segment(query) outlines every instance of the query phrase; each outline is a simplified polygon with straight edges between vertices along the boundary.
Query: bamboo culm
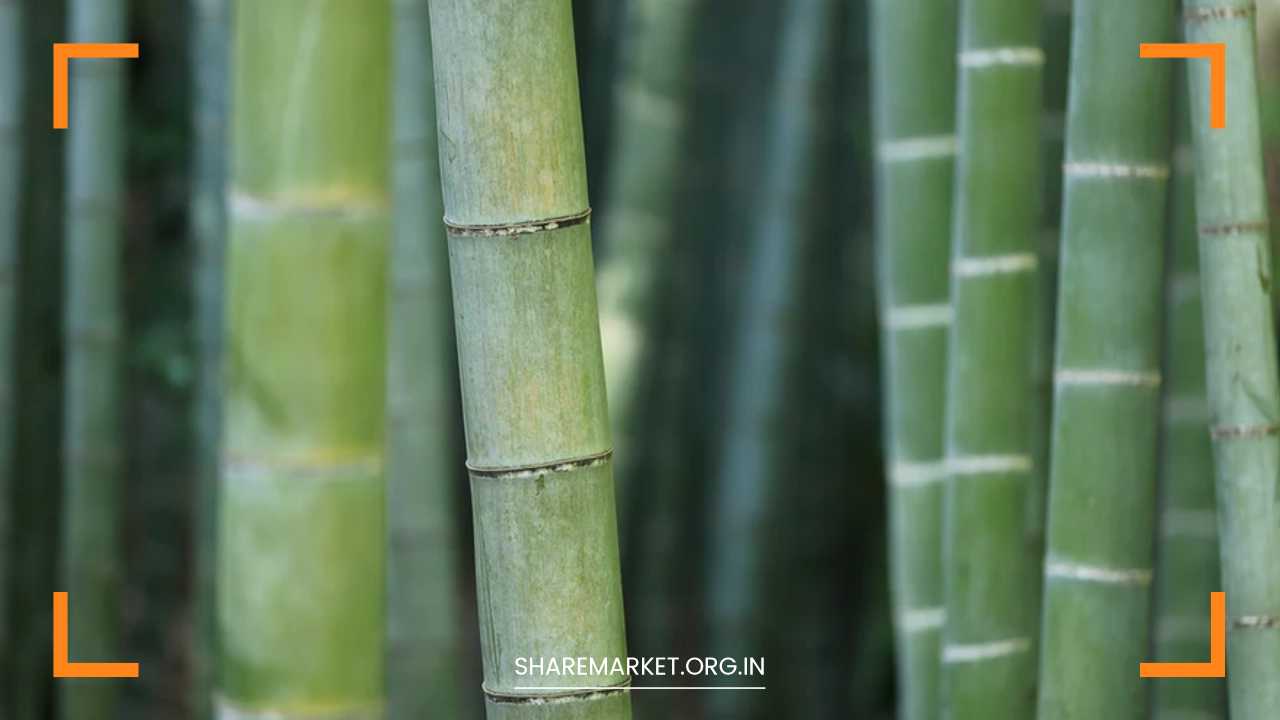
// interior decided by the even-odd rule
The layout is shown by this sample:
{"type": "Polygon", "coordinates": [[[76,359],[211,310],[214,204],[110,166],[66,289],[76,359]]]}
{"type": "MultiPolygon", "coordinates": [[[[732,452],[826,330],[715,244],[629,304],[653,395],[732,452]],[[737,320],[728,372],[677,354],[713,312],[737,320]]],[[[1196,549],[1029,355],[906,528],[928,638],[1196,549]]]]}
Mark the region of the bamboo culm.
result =
{"type": "Polygon", "coordinates": [[[387,411],[387,467],[388,579],[387,656],[388,717],[392,719],[463,716],[458,680],[460,660],[458,590],[458,531],[454,518],[453,488],[462,477],[454,462],[452,429],[458,424],[453,381],[451,312],[446,238],[439,220],[443,214],[439,177],[427,0],[400,0],[394,4],[393,186],[395,214],[391,245],[387,411]]]}
{"type": "MultiPolygon", "coordinates": [[[[1205,382],[1204,332],[1196,228],[1194,174],[1185,68],[1175,68],[1175,136],[1174,164],[1169,195],[1164,362],[1164,386],[1155,588],[1154,652],[1157,662],[1199,661],[1210,656],[1209,628],[1204,620],[1210,613],[1210,593],[1221,588],[1212,456],[1205,382]]],[[[1207,719],[1227,717],[1225,687],[1217,680],[1160,680],[1153,687],[1153,720],[1174,720],[1191,716],[1207,719]]]]}
{"type": "Polygon", "coordinates": [[[955,100],[956,2],[880,0],[872,4],[872,25],[878,165],[877,193],[879,292],[886,389],[890,571],[901,720],[934,720],[940,713],[940,643],[944,614],[942,576],[942,512],[944,469],[943,421],[945,394],[947,336],[952,316],[949,294],[949,237],[956,139],[954,134],[955,100]]]}
{"type": "MultiPolygon", "coordinates": [[[[62,579],[70,600],[68,620],[77,656],[86,659],[115,659],[120,635],[120,476],[122,460],[120,426],[120,347],[122,330],[120,280],[124,167],[124,63],[107,60],[77,60],[70,65],[69,129],[66,175],[67,245],[65,263],[66,300],[64,330],[66,346],[65,403],[63,430],[64,487],[62,525],[62,579]]],[[[74,42],[124,42],[126,7],[120,0],[73,0],[70,4],[70,39],[74,42]]],[[[82,682],[60,684],[60,716],[69,720],[93,720],[114,717],[119,684],[82,682]]]]}
{"type": "Polygon", "coordinates": [[[1039,4],[1013,0],[961,0],[960,7],[959,87],[957,121],[958,155],[953,214],[952,285],[953,324],[949,341],[946,420],[947,472],[943,542],[946,610],[942,652],[944,712],[955,720],[1021,720],[1034,714],[1038,563],[1026,539],[1031,519],[1027,511],[1035,472],[1030,428],[1034,409],[1032,374],[1039,207],[1042,50],[1038,46],[1041,18],[1039,4]]]}
{"type": "Polygon", "coordinates": [[[1208,62],[1188,66],[1196,171],[1196,198],[1210,424],[1216,475],[1216,494],[1223,580],[1227,600],[1229,696],[1231,720],[1258,720],[1273,717],[1280,702],[1280,618],[1280,522],[1276,483],[1280,480],[1280,399],[1273,318],[1268,209],[1263,169],[1258,104],[1255,3],[1250,0],[1184,0],[1184,31],[1189,43],[1226,43],[1226,128],[1210,128],[1210,75],[1208,62]]]}
{"type": "Polygon", "coordinates": [[[13,443],[17,429],[15,395],[17,339],[16,335],[19,270],[20,202],[22,187],[22,137],[23,49],[23,7],[21,2],[0,2],[0,110],[0,697],[0,713],[5,713],[10,692],[7,686],[13,681],[9,658],[18,653],[12,645],[8,622],[11,585],[10,558],[14,556],[12,495],[13,443]]]}
{"type": "MultiPolygon", "coordinates": [[[[835,3],[825,0],[798,0],[783,9],[777,71],[767,109],[767,128],[760,191],[744,278],[739,292],[742,299],[728,363],[727,410],[715,478],[710,491],[711,519],[707,582],[709,644],[714,654],[729,657],[746,657],[764,640],[765,614],[760,600],[769,584],[766,536],[775,521],[768,513],[780,501],[779,483],[791,468],[787,440],[776,430],[789,409],[788,366],[804,332],[797,314],[802,305],[804,259],[813,239],[805,200],[817,174],[819,109],[822,101],[822,65],[830,60],[835,41],[835,3]]],[[[715,693],[708,698],[709,718],[747,718],[761,707],[745,693],[715,693]]]]}
{"type": "Polygon", "coordinates": [[[1048,720],[1105,717],[1147,719],[1149,685],[1131,670],[1147,656],[1149,641],[1159,417],[1164,227],[1170,160],[1171,63],[1146,62],[1135,56],[1134,47],[1143,42],[1165,42],[1172,36],[1173,0],[1116,3],[1105,0],[1076,0],[1064,175],[1064,209],[1059,291],[1047,547],[1038,717],[1048,720]]]}
{"type": "Polygon", "coordinates": [[[190,218],[195,255],[192,271],[195,291],[195,341],[198,369],[193,425],[196,447],[196,487],[192,512],[195,553],[193,589],[194,616],[192,644],[192,705],[198,720],[212,718],[211,698],[216,660],[215,562],[217,493],[221,427],[223,303],[226,220],[225,206],[227,115],[226,99],[229,49],[229,0],[195,0],[192,5],[192,63],[193,76],[192,124],[194,140],[190,218]]]}
{"type": "Polygon", "coordinates": [[[560,691],[561,676],[517,674],[516,657],[626,657],[609,423],[595,288],[571,3],[567,0],[432,0],[430,5],[443,188],[474,520],[477,586],[487,714],[490,720],[626,720],[631,714],[627,675],[610,673],[574,677],[575,685],[611,690],[560,691]]]}
{"type": "Polygon", "coordinates": [[[219,653],[218,717],[370,717],[384,712],[384,479],[387,265],[390,225],[390,2],[317,3],[306,0],[240,0],[233,6],[232,159],[228,206],[226,373],[217,557],[219,653]]]}

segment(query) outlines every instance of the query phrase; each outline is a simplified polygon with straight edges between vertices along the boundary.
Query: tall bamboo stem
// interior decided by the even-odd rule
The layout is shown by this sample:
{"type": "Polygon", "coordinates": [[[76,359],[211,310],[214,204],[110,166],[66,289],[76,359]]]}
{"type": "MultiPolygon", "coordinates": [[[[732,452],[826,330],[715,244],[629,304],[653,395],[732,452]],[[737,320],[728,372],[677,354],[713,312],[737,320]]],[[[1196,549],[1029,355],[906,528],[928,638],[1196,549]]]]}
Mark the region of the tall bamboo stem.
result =
{"type": "Polygon", "coordinates": [[[15,537],[12,524],[14,438],[17,430],[15,396],[17,338],[16,333],[19,272],[20,206],[22,183],[23,31],[23,8],[19,1],[0,2],[0,697],[0,713],[5,713],[12,675],[9,658],[18,651],[12,646],[8,619],[10,595],[13,591],[10,559],[13,553],[15,537]]]}
{"type": "Polygon", "coordinates": [[[194,422],[196,449],[196,488],[192,512],[195,554],[193,587],[192,702],[197,719],[212,717],[211,697],[216,659],[215,562],[217,493],[221,429],[223,302],[226,220],[224,192],[227,172],[225,150],[226,137],[229,12],[228,0],[193,0],[191,35],[193,81],[192,122],[194,140],[190,218],[195,255],[192,268],[195,291],[195,339],[198,367],[194,422]]]}
{"type": "MultiPolygon", "coordinates": [[[[70,597],[69,626],[78,659],[112,660],[118,648],[120,627],[119,600],[121,567],[120,502],[121,447],[119,394],[121,382],[120,345],[123,324],[119,283],[124,185],[124,63],[113,60],[77,60],[70,69],[70,109],[67,166],[67,252],[65,264],[67,301],[64,328],[67,355],[65,411],[63,430],[64,474],[62,571],[64,586],[70,597]]],[[[70,5],[69,34],[72,42],[119,42],[125,40],[126,4],[117,0],[74,0],[70,5]]],[[[69,720],[90,720],[113,717],[119,684],[82,681],[60,684],[60,715],[69,720]]]]}
{"type": "Polygon", "coordinates": [[[457,529],[453,517],[455,480],[461,480],[453,454],[455,416],[451,311],[446,238],[439,220],[443,215],[437,147],[428,7],[427,0],[397,0],[394,5],[394,179],[395,215],[391,249],[387,407],[388,411],[387,519],[389,524],[387,650],[389,718],[458,717],[462,712],[458,685],[460,652],[457,565],[458,552],[457,529]]]}
{"type": "MultiPolygon", "coordinates": [[[[1189,106],[1183,68],[1177,68],[1174,75],[1184,82],[1175,84],[1175,148],[1172,180],[1169,194],[1164,361],[1164,387],[1160,474],[1154,637],[1155,659],[1165,662],[1197,661],[1210,655],[1209,627],[1204,620],[1209,615],[1210,593],[1221,588],[1212,457],[1205,380],[1204,333],[1197,240],[1189,106]]],[[[1156,681],[1153,687],[1153,717],[1157,720],[1176,720],[1180,717],[1225,718],[1225,689],[1219,680],[1170,679],[1156,681]]]]}
{"type": "Polygon", "coordinates": [[[944,504],[944,561],[946,608],[943,651],[945,711],[955,720],[1025,718],[1033,714],[1035,665],[1037,561],[1027,544],[1029,495],[1034,473],[1030,427],[1034,404],[1032,378],[1040,170],[1041,74],[1045,56],[1039,47],[1040,5],[1019,0],[961,0],[958,117],[959,154],[953,211],[952,298],[954,317],[949,345],[946,421],[948,479],[944,504]]]}
{"type": "Polygon", "coordinates": [[[931,720],[939,716],[941,630],[944,617],[942,573],[943,428],[947,334],[951,321],[949,261],[954,162],[956,11],[955,2],[879,0],[873,4],[872,32],[878,153],[878,245],[886,401],[890,571],[900,697],[900,720],[931,720]]]}
{"type": "Polygon", "coordinates": [[[218,554],[219,717],[358,718],[381,714],[384,694],[384,456],[386,279],[389,231],[390,69],[390,0],[357,3],[241,0],[233,8],[233,113],[227,280],[227,371],[218,554]]]}
{"type": "Polygon", "coordinates": [[[627,675],[610,672],[573,676],[573,686],[610,689],[561,691],[565,678],[543,673],[519,674],[516,657],[622,657],[626,655],[609,428],[594,281],[581,120],[569,0],[431,0],[431,16],[443,185],[474,519],[477,578],[488,716],[493,720],[557,718],[625,720],[631,716],[627,675]]]}
{"type": "Polygon", "coordinates": [[[1224,586],[1227,595],[1230,710],[1233,720],[1257,720],[1272,717],[1280,703],[1280,598],[1280,507],[1277,503],[1277,484],[1280,480],[1280,400],[1272,306],[1269,225],[1259,124],[1254,3],[1250,0],[1185,0],[1185,34],[1188,42],[1226,44],[1226,128],[1210,128],[1210,74],[1208,63],[1196,63],[1189,71],[1196,168],[1196,201],[1205,328],[1207,383],[1216,475],[1216,492],[1224,586]]]}
{"type": "Polygon", "coordinates": [[[1146,719],[1148,687],[1132,668],[1146,657],[1149,641],[1159,406],[1164,223],[1169,167],[1171,64],[1140,61],[1133,49],[1142,42],[1164,42],[1171,36],[1173,3],[1169,0],[1116,3],[1105,0],[1075,0],[1071,84],[1068,112],[1063,227],[1059,297],[1039,709],[1039,717],[1048,720],[1101,717],[1146,719]]]}

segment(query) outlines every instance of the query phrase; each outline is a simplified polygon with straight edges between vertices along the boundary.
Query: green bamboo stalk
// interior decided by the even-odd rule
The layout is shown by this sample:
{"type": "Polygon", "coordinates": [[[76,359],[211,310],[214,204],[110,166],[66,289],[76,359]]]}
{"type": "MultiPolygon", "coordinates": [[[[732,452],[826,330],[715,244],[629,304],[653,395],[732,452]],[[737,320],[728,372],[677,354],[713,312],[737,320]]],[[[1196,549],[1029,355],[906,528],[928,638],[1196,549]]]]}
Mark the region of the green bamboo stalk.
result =
{"type": "Polygon", "coordinates": [[[1226,43],[1226,128],[1210,128],[1210,75],[1207,62],[1196,63],[1189,72],[1196,168],[1196,198],[1206,350],[1207,383],[1216,475],[1216,492],[1223,576],[1228,608],[1228,654],[1230,707],[1232,720],[1257,720],[1273,716],[1280,703],[1280,609],[1280,561],[1274,550],[1280,543],[1280,508],[1277,504],[1277,483],[1280,476],[1280,403],[1271,294],[1269,226],[1259,125],[1254,4],[1251,0],[1185,0],[1185,34],[1190,43],[1226,43]]]}
{"type": "Polygon", "coordinates": [[[474,518],[478,598],[488,717],[492,720],[527,719],[621,720],[631,717],[627,675],[608,671],[567,678],[546,673],[519,674],[516,658],[626,656],[609,427],[594,282],[581,119],[569,0],[432,0],[431,13],[442,173],[474,518]],[[590,691],[558,691],[549,688],[568,685],[609,688],[590,691]]]}
{"type": "Polygon", "coordinates": [[[1038,717],[1048,720],[1106,717],[1148,718],[1148,688],[1133,668],[1145,659],[1149,646],[1159,408],[1164,223],[1169,169],[1171,64],[1140,61],[1134,49],[1142,42],[1166,42],[1172,34],[1172,0],[1141,0],[1119,4],[1105,0],[1075,0],[1066,150],[1063,231],[1059,295],[1039,708],[1038,717]]]}
{"type": "Polygon", "coordinates": [[[389,526],[387,648],[388,709],[391,720],[462,715],[458,684],[460,611],[457,605],[457,530],[453,517],[453,481],[460,478],[453,457],[454,389],[451,380],[453,351],[446,237],[439,220],[443,215],[437,152],[428,4],[425,0],[397,0],[394,5],[394,177],[395,215],[391,249],[387,410],[388,433],[387,518],[389,526]]]}
{"type": "Polygon", "coordinates": [[[6,713],[5,703],[10,696],[11,658],[18,651],[12,646],[8,617],[12,588],[11,571],[15,537],[12,524],[14,438],[17,430],[15,397],[18,301],[20,227],[20,207],[22,180],[23,35],[23,7],[15,0],[0,1],[0,698],[0,714],[6,713]]]}
{"type": "Polygon", "coordinates": [[[381,716],[384,692],[384,446],[390,123],[390,0],[357,3],[239,0],[233,7],[232,169],[230,181],[224,439],[218,545],[219,717],[311,718],[320,715],[344,720],[381,716]]]}
{"type": "Polygon", "coordinates": [[[191,63],[193,74],[192,124],[194,141],[190,217],[194,254],[192,271],[195,296],[195,340],[198,366],[193,424],[196,447],[196,488],[192,512],[194,545],[192,668],[191,701],[197,719],[204,720],[212,716],[211,698],[216,662],[215,560],[217,492],[221,426],[223,299],[226,222],[224,189],[227,171],[224,151],[226,138],[229,7],[227,0],[192,0],[191,63]]]}
{"type": "MultiPolygon", "coordinates": [[[[803,335],[801,315],[804,261],[814,241],[808,201],[816,176],[821,145],[819,115],[826,87],[822,69],[831,59],[836,40],[836,4],[828,0],[799,0],[783,8],[777,73],[767,108],[767,132],[763,170],[744,275],[739,292],[742,299],[728,361],[727,409],[719,462],[709,501],[712,521],[707,576],[708,629],[711,652],[717,656],[742,658],[761,653],[766,620],[762,598],[768,586],[766,529],[772,526],[769,511],[780,499],[779,489],[794,468],[786,434],[778,431],[791,407],[788,367],[803,335]]],[[[759,701],[744,693],[726,692],[708,696],[709,718],[741,718],[759,716],[759,701]]]]}
{"type": "MultiPolygon", "coordinates": [[[[1204,334],[1197,241],[1189,109],[1185,82],[1175,85],[1175,153],[1169,198],[1164,363],[1164,387],[1156,579],[1155,660],[1170,662],[1199,662],[1210,655],[1209,625],[1210,593],[1221,588],[1212,458],[1205,379],[1204,334]]],[[[1226,718],[1225,686],[1217,680],[1157,680],[1153,687],[1153,717],[1157,720],[1175,720],[1187,717],[1226,718]]],[[[1183,68],[1176,68],[1175,76],[1184,79],[1183,68]]]]}
{"type": "Polygon", "coordinates": [[[901,720],[932,720],[939,717],[941,629],[944,616],[942,573],[943,430],[947,333],[951,319],[948,264],[955,151],[955,63],[957,13],[955,2],[879,0],[873,4],[872,32],[878,162],[878,248],[886,401],[890,571],[901,720]]]}
{"type": "Polygon", "coordinates": [[[953,211],[952,298],[954,317],[949,343],[946,426],[948,480],[945,493],[943,541],[946,613],[943,640],[943,707],[953,720],[1023,718],[1033,715],[1036,631],[1037,561],[1026,540],[1031,519],[1027,510],[1035,481],[1030,428],[1034,405],[1032,377],[1039,199],[1042,52],[1038,46],[1041,17],[1039,4],[1015,0],[961,0],[958,115],[959,150],[953,211]]]}
{"type": "MultiPolygon", "coordinates": [[[[67,165],[66,310],[64,328],[67,355],[65,410],[63,430],[64,482],[62,545],[63,588],[70,594],[69,629],[77,660],[113,660],[119,647],[121,562],[120,516],[121,512],[120,353],[122,322],[119,282],[124,184],[124,63],[117,60],[78,60],[70,68],[70,108],[67,165]]],[[[119,42],[125,40],[126,5],[118,0],[73,0],[70,5],[69,32],[71,42],[119,42]]],[[[60,683],[60,716],[69,720],[90,720],[113,717],[119,684],[88,681],[60,683]]]]}
{"type": "MultiPolygon", "coordinates": [[[[616,118],[601,233],[604,256],[598,274],[600,319],[612,428],[618,449],[616,474],[623,498],[646,490],[636,487],[642,460],[652,449],[641,444],[646,416],[644,400],[652,391],[640,369],[661,363],[663,358],[654,352],[658,305],[675,238],[675,211],[687,123],[693,28],[699,0],[637,0],[628,5],[622,66],[615,89],[616,118]]],[[[629,537],[624,523],[622,538],[629,537]]]]}

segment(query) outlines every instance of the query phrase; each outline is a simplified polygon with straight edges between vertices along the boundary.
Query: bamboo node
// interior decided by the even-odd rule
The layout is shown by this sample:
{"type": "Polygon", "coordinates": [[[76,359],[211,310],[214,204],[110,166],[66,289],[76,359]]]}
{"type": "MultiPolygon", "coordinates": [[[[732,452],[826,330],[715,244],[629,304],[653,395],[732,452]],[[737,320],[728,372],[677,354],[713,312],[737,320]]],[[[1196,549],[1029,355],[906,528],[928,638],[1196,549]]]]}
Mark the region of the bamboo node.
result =
{"type": "Polygon", "coordinates": [[[452,222],[447,217],[443,220],[449,235],[463,237],[504,237],[529,234],[566,228],[585,223],[589,223],[592,211],[588,208],[575,214],[552,218],[495,225],[469,225],[452,222]]]}
{"type": "Polygon", "coordinates": [[[1259,439],[1274,436],[1280,433],[1280,424],[1274,423],[1267,424],[1245,425],[1217,425],[1211,428],[1210,433],[1211,438],[1215,440],[1240,439],[1259,439]]]}
{"type": "Polygon", "coordinates": [[[1256,13],[1256,6],[1253,2],[1243,7],[1205,7],[1187,8],[1183,15],[1185,23],[1199,23],[1214,20],[1245,19],[1252,18],[1256,13]]]}
{"type": "Polygon", "coordinates": [[[629,693],[631,688],[631,678],[628,676],[615,685],[576,688],[567,690],[553,690],[535,694],[528,690],[514,691],[502,691],[496,690],[482,683],[482,690],[488,702],[504,704],[522,704],[537,705],[554,704],[578,701],[586,701],[618,694],[629,693]]]}
{"type": "Polygon", "coordinates": [[[1198,232],[1202,235],[1212,237],[1264,234],[1269,233],[1270,223],[1266,220],[1217,225],[1200,226],[1198,232]]]}
{"type": "Polygon", "coordinates": [[[938,159],[946,159],[956,157],[958,150],[958,143],[955,135],[939,135],[904,138],[883,141],[878,148],[878,157],[882,163],[896,163],[938,159]]]}
{"type": "Polygon", "coordinates": [[[1157,163],[1149,164],[1133,164],[1102,162],[1068,162],[1063,165],[1064,174],[1067,178],[1076,179],[1102,179],[1106,180],[1125,179],[1138,179],[1165,180],[1170,177],[1170,165],[1157,163]]]}
{"type": "Polygon", "coordinates": [[[992,455],[988,456],[956,456],[948,458],[946,462],[947,471],[949,475],[971,475],[1024,473],[1031,472],[1033,468],[1033,458],[1029,455],[992,455]]]}
{"type": "Polygon", "coordinates": [[[1131,371],[1115,369],[1062,369],[1055,372],[1054,376],[1057,386],[1124,386],[1144,388],[1158,388],[1163,381],[1159,371],[1131,371]]]}
{"type": "Polygon", "coordinates": [[[910,634],[935,631],[943,627],[947,615],[944,607],[923,608],[905,609],[898,615],[898,625],[901,631],[910,634]]]}
{"type": "Polygon", "coordinates": [[[1237,617],[1232,619],[1232,627],[1236,629],[1276,629],[1280,628],[1280,617],[1268,615],[1247,615],[1237,617]]]}
{"type": "Polygon", "coordinates": [[[986,661],[1023,653],[1029,652],[1032,646],[1030,638],[1021,637],[985,643],[971,644],[948,644],[943,648],[942,661],[947,664],[969,663],[986,661]]]}
{"type": "Polygon", "coordinates": [[[884,326],[890,330],[912,330],[948,327],[952,323],[954,316],[953,307],[948,303],[936,304],[908,305],[889,308],[883,320],[884,326]]]}
{"type": "Polygon", "coordinates": [[[613,452],[610,448],[600,453],[579,458],[564,459],[541,463],[520,466],[500,467],[487,467],[477,466],[468,461],[466,467],[473,476],[503,479],[521,479],[532,478],[556,472],[565,472],[604,465],[611,461],[613,452]]]}
{"type": "Polygon", "coordinates": [[[1045,576],[1049,578],[1108,584],[1145,586],[1151,583],[1153,576],[1153,570],[1146,568],[1116,568],[1078,563],[1050,558],[1045,563],[1045,576]]]}
{"type": "Polygon", "coordinates": [[[958,63],[962,68],[975,69],[982,69],[994,67],[1032,67],[1039,68],[1045,64],[1045,55],[1043,50],[1037,47],[999,47],[965,50],[958,54],[958,63]]]}
{"type": "Polygon", "coordinates": [[[896,488],[903,489],[924,487],[941,484],[947,476],[947,466],[945,462],[916,462],[900,461],[892,464],[890,471],[890,482],[896,488]]]}
{"type": "Polygon", "coordinates": [[[953,264],[953,274],[958,278],[983,277],[993,275],[1021,273],[1034,271],[1038,266],[1038,257],[1033,253],[1018,253],[1008,255],[977,257],[957,258],[953,264]]]}

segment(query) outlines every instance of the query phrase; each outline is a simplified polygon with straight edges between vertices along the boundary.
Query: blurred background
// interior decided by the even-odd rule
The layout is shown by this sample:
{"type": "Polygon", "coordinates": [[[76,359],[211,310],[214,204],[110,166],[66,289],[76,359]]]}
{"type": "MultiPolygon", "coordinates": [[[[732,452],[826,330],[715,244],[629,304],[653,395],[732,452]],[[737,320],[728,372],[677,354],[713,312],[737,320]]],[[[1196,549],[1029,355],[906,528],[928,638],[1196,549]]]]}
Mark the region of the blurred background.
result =
{"type": "MultiPolygon", "coordinates": [[[[765,657],[768,692],[754,697],[747,718],[889,718],[895,707],[885,559],[873,234],[866,1],[833,0],[822,23],[789,23],[788,3],[775,0],[686,0],[677,3],[689,33],[680,41],[652,1],[575,0],[574,7],[608,377],[629,372],[625,415],[614,407],[620,528],[630,653],[634,656],[704,656],[738,651],[716,646],[716,583],[745,582],[722,570],[737,552],[754,557],[754,640],[744,654],[765,657]],[[626,183],[656,141],[624,128],[637,120],[678,126],[678,169],[658,188],[666,197],[648,201],[626,183]],[[646,202],[665,209],[663,241],[639,251],[626,236],[646,202]],[[758,501],[750,529],[725,525],[744,494],[758,501]],[[633,102],[635,83],[654,83],[666,93],[659,104],[633,102]],[[777,263],[761,263],[748,248],[771,248],[777,263]],[[743,352],[771,359],[763,366],[740,363],[743,352]]],[[[128,62],[127,171],[122,287],[125,313],[122,658],[142,663],[140,679],[122,682],[121,718],[170,720],[191,715],[194,519],[199,509],[196,381],[200,365],[189,210],[192,183],[193,17],[187,2],[131,0],[129,40],[141,43],[141,59],[128,62]]],[[[0,717],[29,720],[53,718],[55,695],[49,675],[50,591],[58,588],[62,462],[65,133],[50,131],[50,44],[65,40],[66,0],[20,0],[26,12],[21,194],[16,337],[10,497],[12,527],[0,543],[6,562],[8,647],[0,648],[0,717]]],[[[464,717],[481,717],[480,672],[460,413],[455,411],[456,471],[450,483],[459,535],[455,577],[464,717]]],[[[1060,147],[1068,23],[1064,2],[1047,3],[1046,157],[1060,147]]],[[[1280,0],[1261,1],[1269,174],[1280,176],[1280,0]]],[[[636,717],[701,718],[705,693],[635,693],[636,717]]]]}

